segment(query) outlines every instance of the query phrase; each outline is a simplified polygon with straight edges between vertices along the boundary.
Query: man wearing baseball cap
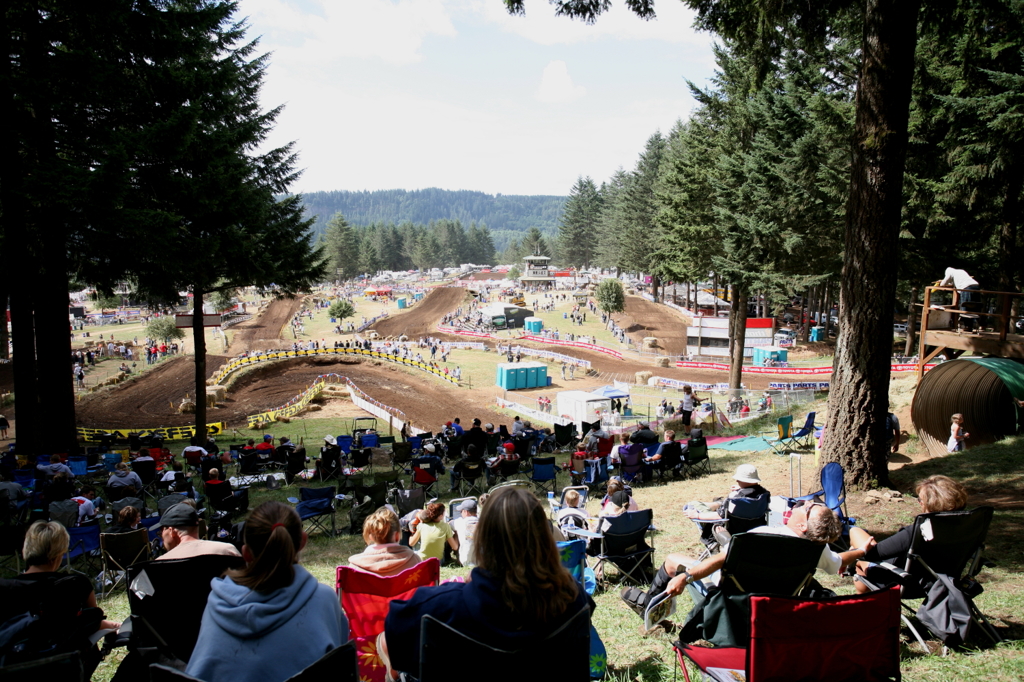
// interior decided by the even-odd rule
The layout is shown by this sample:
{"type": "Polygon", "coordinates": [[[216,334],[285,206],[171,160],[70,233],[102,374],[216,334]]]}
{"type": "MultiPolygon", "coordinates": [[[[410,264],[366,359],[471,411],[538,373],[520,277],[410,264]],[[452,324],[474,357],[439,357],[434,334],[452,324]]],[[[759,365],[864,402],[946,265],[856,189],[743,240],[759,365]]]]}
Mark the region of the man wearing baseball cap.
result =
{"type": "Polygon", "coordinates": [[[478,520],[477,511],[477,501],[473,499],[466,499],[455,508],[461,514],[450,523],[457,536],[459,543],[459,560],[463,567],[469,567],[475,565],[473,554],[473,541],[478,520]]]}
{"type": "Polygon", "coordinates": [[[203,540],[199,538],[198,528],[199,518],[196,509],[186,503],[180,503],[166,510],[160,520],[161,537],[168,552],[157,558],[161,560],[187,558],[203,555],[218,555],[241,556],[236,548],[229,543],[203,540]]]}

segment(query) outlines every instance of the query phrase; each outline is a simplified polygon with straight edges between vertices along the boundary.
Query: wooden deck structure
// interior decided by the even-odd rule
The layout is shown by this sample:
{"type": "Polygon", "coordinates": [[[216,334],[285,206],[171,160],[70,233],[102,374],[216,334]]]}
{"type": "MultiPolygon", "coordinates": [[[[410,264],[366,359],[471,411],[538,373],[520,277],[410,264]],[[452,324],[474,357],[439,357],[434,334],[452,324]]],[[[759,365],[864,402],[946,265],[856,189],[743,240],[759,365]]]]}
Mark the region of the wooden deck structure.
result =
{"type": "Polygon", "coordinates": [[[1015,299],[1024,298],[1024,294],[1011,292],[978,290],[968,292],[983,297],[976,310],[961,310],[961,296],[966,290],[945,286],[930,286],[925,288],[918,357],[918,382],[924,374],[925,365],[941,353],[945,353],[949,359],[954,359],[967,352],[1010,358],[1024,359],[1024,334],[1016,333],[1016,323],[1020,316],[1011,314],[1015,299]],[[949,304],[935,304],[932,298],[951,299],[949,304]],[[965,330],[964,326],[972,326],[972,330],[965,330]],[[991,308],[999,312],[985,312],[991,308]],[[968,321],[975,324],[965,325],[968,321]]]}

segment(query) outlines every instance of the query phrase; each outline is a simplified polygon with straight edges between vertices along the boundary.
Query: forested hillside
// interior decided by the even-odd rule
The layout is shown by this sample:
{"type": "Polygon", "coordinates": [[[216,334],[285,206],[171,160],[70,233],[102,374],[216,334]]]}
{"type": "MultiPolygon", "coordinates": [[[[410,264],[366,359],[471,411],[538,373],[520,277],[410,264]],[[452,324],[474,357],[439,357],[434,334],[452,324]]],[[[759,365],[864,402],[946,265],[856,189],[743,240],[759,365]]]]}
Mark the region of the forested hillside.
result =
{"type": "Polygon", "coordinates": [[[489,227],[496,249],[503,250],[513,239],[520,240],[532,226],[539,228],[544,235],[555,235],[566,197],[556,196],[537,196],[495,195],[466,190],[454,191],[431,188],[420,190],[335,191],[306,193],[302,196],[308,216],[316,218],[314,229],[318,237],[325,231],[327,223],[336,212],[341,212],[349,224],[358,226],[377,223],[396,224],[407,222],[424,225],[437,220],[457,220],[466,226],[475,223],[489,227]]]}

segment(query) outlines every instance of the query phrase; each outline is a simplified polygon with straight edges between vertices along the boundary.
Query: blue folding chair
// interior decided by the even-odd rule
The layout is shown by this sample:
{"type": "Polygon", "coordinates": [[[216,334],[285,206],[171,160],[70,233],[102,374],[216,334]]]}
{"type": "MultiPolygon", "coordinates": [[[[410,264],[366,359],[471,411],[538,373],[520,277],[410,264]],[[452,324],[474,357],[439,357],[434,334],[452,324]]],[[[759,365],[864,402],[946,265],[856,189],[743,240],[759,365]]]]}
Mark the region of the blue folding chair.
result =
{"type": "Polygon", "coordinates": [[[23,488],[29,490],[33,490],[35,483],[35,472],[30,469],[24,470],[14,470],[14,481],[23,488]]]}
{"type": "Polygon", "coordinates": [[[811,445],[815,436],[816,428],[815,420],[816,416],[816,412],[809,412],[802,427],[791,435],[790,440],[794,443],[803,446],[807,446],[811,445]]]}
{"type": "Polygon", "coordinates": [[[778,417],[776,431],[770,432],[763,432],[761,434],[772,450],[777,454],[784,455],[788,451],[786,446],[792,443],[792,426],[793,418],[791,414],[783,417],[778,417]]]}
{"type": "Polygon", "coordinates": [[[583,483],[590,489],[596,488],[605,482],[609,480],[608,465],[607,458],[602,458],[595,460],[584,460],[584,476],[583,483]]]}
{"type": "MultiPolygon", "coordinates": [[[[596,577],[592,569],[587,566],[586,557],[587,541],[580,539],[568,541],[557,542],[561,562],[588,595],[593,595],[597,585],[596,577]]],[[[602,679],[607,671],[607,658],[606,649],[596,629],[591,623],[590,644],[590,679],[602,679]]]]}
{"type": "Polygon", "coordinates": [[[341,450],[345,453],[351,453],[353,438],[351,435],[339,435],[336,439],[337,444],[341,450]]]}
{"type": "Polygon", "coordinates": [[[379,440],[378,434],[366,434],[364,433],[361,437],[361,447],[365,448],[370,447],[378,447],[379,440]]]}
{"type": "Polygon", "coordinates": [[[118,453],[112,453],[108,452],[103,454],[103,461],[105,469],[109,472],[114,472],[116,469],[116,465],[122,461],[122,456],[118,453]]]}
{"type": "Polygon", "coordinates": [[[844,473],[841,465],[835,462],[830,462],[823,466],[820,473],[821,487],[819,491],[801,497],[787,498],[790,508],[798,501],[818,498],[823,500],[826,505],[839,516],[842,526],[842,536],[848,540],[850,527],[856,524],[856,519],[848,516],[846,510],[846,495],[844,473]]]}
{"type": "Polygon", "coordinates": [[[555,459],[552,455],[551,457],[537,457],[533,458],[533,469],[530,478],[539,491],[549,490],[555,493],[556,476],[560,468],[555,465],[555,459]]]}
{"type": "Polygon", "coordinates": [[[413,453],[419,454],[422,446],[422,436],[411,436],[406,440],[411,444],[413,453]]]}
{"type": "Polygon", "coordinates": [[[75,477],[88,475],[88,471],[87,456],[69,456],[67,464],[75,477]]]}
{"type": "Polygon", "coordinates": [[[322,488],[299,488],[300,499],[288,497],[289,501],[296,505],[295,509],[304,525],[304,530],[309,531],[317,529],[331,537],[336,536],[335,503],[336,488],[332,486],[322,488]],[[330,521],[330,530],[325,525],[328,517],[330,521]]]}
{"type": "Polygon", "coordinates": [[[88,576],[94,576],[98,571],[99,565],[91,561],[94,551],[99,557],[101,528],[97,522],[86,526],[72,527],[66,529],[70,537],[68,552],[65,554],[67,569],[88,576]],[[73,562],[80,558],[92,566],[92,571],[78,571],[73,566],[73,562]]]}

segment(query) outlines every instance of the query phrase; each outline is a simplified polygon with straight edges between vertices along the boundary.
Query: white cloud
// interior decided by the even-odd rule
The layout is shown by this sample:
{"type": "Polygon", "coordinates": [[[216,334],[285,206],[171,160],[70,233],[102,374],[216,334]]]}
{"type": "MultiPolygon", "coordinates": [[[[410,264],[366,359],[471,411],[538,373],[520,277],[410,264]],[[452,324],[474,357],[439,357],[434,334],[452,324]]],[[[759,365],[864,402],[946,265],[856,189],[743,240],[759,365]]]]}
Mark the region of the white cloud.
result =
{"type": "Polygon", "coordinates": [[[582,86],[575,86],[569,74],[566,62],[559,60],[550,62],[544,69],[540,86],[534,95],[535,100],[545,103],[569,103],[586,95],[586,88],[582,86]]]}
{"type": "Polygon", "coordinates": [[[356,0],[310,0],[304,4],[293,0],[244,0],[242,10],[264,34],[264,47],[274,45],[274,62],[298,68],[317,66],[329,68],[332,62],[345,58],[378,59],[389,64],[405,64],[417,62],[423,58],[420,52],[425,38],[432,35],[454,37],[456,32],[443,0],[356,0]]]}

